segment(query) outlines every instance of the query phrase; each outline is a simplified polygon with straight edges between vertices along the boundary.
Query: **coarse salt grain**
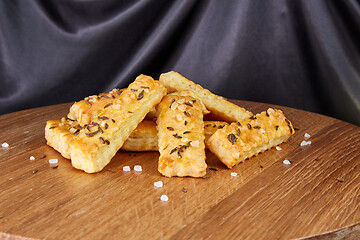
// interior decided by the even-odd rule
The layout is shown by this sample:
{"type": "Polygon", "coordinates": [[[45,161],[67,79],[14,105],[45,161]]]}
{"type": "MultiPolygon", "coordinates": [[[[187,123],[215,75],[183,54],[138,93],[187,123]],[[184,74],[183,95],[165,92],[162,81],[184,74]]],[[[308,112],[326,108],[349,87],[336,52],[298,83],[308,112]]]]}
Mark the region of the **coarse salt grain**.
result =
{"type": "Polygon", "coordinates": [[[187,142],[189,140],[187,138],[183,138],[182,137],[181,142],[187,142]]]}
{"type": "Polygon", "coordinates": [[[276,150],[281,151],[283,149],[281,147],[277,146],[276,145],[276,150]]]}
{"type": "Polygon", "coordinates": [[[172,102],[171,109],[174,110],[178,107],[178,103],[174,102],[173,104],[172,102]]]}
{"type": "Polygon", "coordinates": [[[311,143],[311,141],[305,141],[305,140],[301,142],[300,146],[304,146],[312,144],[311,143]]]}
{"type": "Polygon", "coordinates": [[[186,105],[179,105],[178,108],[180,111],[185,111],[186,109],[186,105]]]}
{"type": "Polygon", "coordinates": [[[30,159],[31,160],[35,160],[35,157],[34,156],[30,156],[29,160],[30,159]]]}
{"type": "Polygon", "coordinates": [[[180,115],[176,115],[176,119],[179,121],[182,121],[182,117],[180,115]]]}
{"type": "Polygon", "coordinates": [[[134,93],[130,93],[130,98],[135,99],[136,98],[136,94],[134,93]]]}
{"type": "Polygon", "coordinates": [[[148,93],[149,91],[150,90],[146,88],[145,87],[144,92],[148,93]]]}
{"type": "Polygon", "coordinates": [[[58,159],[49,159],[49,163],[51,168],[55,168],[58,167],[58,159]]]}
{"type": "Polygon", "coordinates": [[[199,145],[199,141],[197,140],[195,141],[190,142],[190,145],[194,147],[200,146],[199,145]]]}
{"type": "Polygon", "coordinates": [[[260,131],[263,135],[265,132],[265,130],[261,128],[260,131]]]}
{"type": "Polygon", "coordinates": [[[177,101],[179,104],[182,104],[186,101],[184,100],[186,99],[182,98],[177,101]]]}
{"type": "Polygon", "coordinates": [[[131,170],[130,167],[131,166],[124,166],[123,169],[123,171],[128,172],[131,170]]]}
{"type": "Polygon", "coordinates": [[[134,167],[134,171],[136,171],[141,172],[142,170],[142,169],[141,165],[135,165],[134,167]]]}
{"type": "Polygon", "coordinates": [[[231,172],[231,176],[234,177],[238,175],[239,174],[235,172],[231,172]]]}
{"type": "Polygon", "coordinates": [[[311,137],[310,134],[306,133],[304,135],[305,139],[309,139],[311,137]]]}
{"type": "Polygon", "coordinates": [[[162,201],[166,201],[164,202],[168,201],[168,196],[166,195],[161,195],[160,200],[162,201]]]}
{"type": "Polygon", "coordinates": [[[163,182],[161,181],[156,181],[158,182],[154,182],[154,187],[162,188],[163,186],[163,182]]]}
{"type": "Polygon", "coordinates": [[[9,144],[5,142],[4,143],[3,142],[1,146],[4,148],[8,148],[9,146],[9,144]]]}
{"type": "Polygon", "coordinates": [[[287,159],[286,158],[283,162],[283,164],[288,165],[292,164],[291,163],[291,161],[287,159]]]}
{"type": "Polygon", "coordinates": [[[112,108],[116,110],[120,109],[120,105],[118,104],[114,104],[113,103],[112,108]]]}

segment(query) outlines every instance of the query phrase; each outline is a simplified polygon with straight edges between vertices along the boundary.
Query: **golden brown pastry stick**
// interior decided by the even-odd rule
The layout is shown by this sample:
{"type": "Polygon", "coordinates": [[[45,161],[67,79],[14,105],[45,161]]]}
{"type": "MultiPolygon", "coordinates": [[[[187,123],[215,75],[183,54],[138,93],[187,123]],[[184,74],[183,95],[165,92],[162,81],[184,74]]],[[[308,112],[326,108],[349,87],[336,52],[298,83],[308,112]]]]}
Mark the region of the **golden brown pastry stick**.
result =
{"type": "Polygon", "coordinates": [[[216,95],[212,93],[208,90],[193,82],[189,80],[180,74],[171,70],[170,72],[161,74],[159,81],[162,82],[169,92],[174,91],[179,91],[190,90],[204,103],[206,107],[217,120],[223,120],[229,122],[241,121],[242,120],[251,117],[252,113],[228,101],[222,97],[216,95]]]}
{"type": "Polygon", "coordinates": [[[96,118],[103,110],[113,104],[115,98],[119,97],[125,89],[114,89],[108,93],[102,93],[98,95],[94,95],[87,97],[83,100],[74,103],[71,107],[69,113],[67,117],[73,120],[77,120],[78,123],[82,126],[91,123],[92,119],[96,118]]]}
{"type": "Polygon", "coordinates": [[[191,97],[185,97],[166,95],[157,107],[158,116],[157,121],[157,126],[159,141],[159,149],[160,155],[158,165],[158,171],[165,176],[169,177],[176,176],[184,177],[183,176],[201,177],[205,175],[207,166],[205,162],[204,125],[201,105],[198,100],[191,97]]]}
{"type": "MultiPolygon", "coordinates": [[[[156,127],[156,122],[149,120],[143,120],[131,134],[125,142],[121,148],[122,149],[128,151],[158,151],[158,139],[156,127]]],[[[204,130],[205,136],[205,141],[220,128],[221,128],[229,124],[221,121],[204,121],[205,126],[204,130]]]]}
{"type": "Polygon", "coordinates": [[[140,122],[136,129],[134,130],[124,143],[121,149],[128,151],[158,151],[158,138],[157,133],[156,124],[154,121],[150,120],[143,120],[145,121],[140,122]]]}
{"type": "Polygon", "coordinates": [[[287,140],[294,132],[291,122],[286,118],[281,110],[276,110],[269,108],[268,110],[242,121],[233,123],[215,132],[206,143],[207,146],[229,169],[248,158],[273,147],[287,140]]]}
{"type": "Polygon", "coordinates": [[[71,160],[74,167],[89,173],[99,172],[109,163],[112,158],[121,147],[130,134],[145,117],[147,113],[151,111],[161,100],[166,93],[165,87],[158,81],[153,80],[150,76],[140,75],[136,79],[113,103],[112,105],[104,109],[101,114],[83,129],[80,132],[76,139],[71,142],[71,160]]]}

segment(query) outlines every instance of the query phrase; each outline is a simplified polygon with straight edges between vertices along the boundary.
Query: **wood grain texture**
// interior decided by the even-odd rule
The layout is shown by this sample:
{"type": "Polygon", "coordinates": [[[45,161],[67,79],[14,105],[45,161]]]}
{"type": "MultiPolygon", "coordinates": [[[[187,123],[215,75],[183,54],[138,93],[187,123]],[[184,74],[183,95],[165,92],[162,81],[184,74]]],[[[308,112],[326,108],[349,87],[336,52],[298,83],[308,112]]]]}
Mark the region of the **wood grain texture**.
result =
{"type": "Polygon", "coordinates": [[[282,151],[272,149],[248,160],[229,170],[211,153],[207,152],[207,167],[216,167],[218,171],[209,170],[211,177],[205,179],[183,178],[165,178],[157,170],[157,161],[159,156],[158,152],[146,152],[140,153],[119,151],[111,162],[102,172],[95,174],[87,174],[72,167],[70,161],[61,157],[59,153],[47,146],[44,137],[45,120],[57,119],[67,114],[70,104],[64,104],[33,109],[0,116],[0,143],[7,142],[10,148],[0,148],[0,230],[2,239],[22,239],[17,236],[44,239],[135,239],[273,239],[283,239],[308,237],[326,239],[324,233],[333,234],[341,228],[358,231],[360,192],[360,128],[345,122],[317,114],[295,109],[245,101],[233,101],[237,104],[255,113],[265,110],[270,106],[281,109],[298,130],[287,142],[281,145],[282,151]],[[133,171],[127,173],[122,171],[123,166],[133,167],[137,163],[143,166],[143,173],[137,174],[133,171]],[[312,145],[299,147],[305,133],[310,133],[312,145]],[[59,158],[59,167],[55,169],[49,168],[49,158],[59,158]],[[153,183],[160,180],[164,182],[164,187],[159,189],[154,188],[153,183]],[[159,197],[165,193],[169,198],[168,202],[161,202],[159,197]],[[286,158],[292,161],[292,165],[285,165],[281,162],[286,158]],[[238,172],[238,177],[231,177],[230,172],[238,172]],[[34,156],[36,160],[29,160],[30,156],[34,156]]]}

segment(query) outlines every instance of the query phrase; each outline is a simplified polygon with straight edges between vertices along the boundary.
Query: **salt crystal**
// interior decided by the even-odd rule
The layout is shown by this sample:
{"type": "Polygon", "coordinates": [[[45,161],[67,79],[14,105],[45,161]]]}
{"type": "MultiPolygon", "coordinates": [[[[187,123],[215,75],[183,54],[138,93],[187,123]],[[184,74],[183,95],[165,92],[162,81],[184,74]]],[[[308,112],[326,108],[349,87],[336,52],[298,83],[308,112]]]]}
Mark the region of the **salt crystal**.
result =
{"type": "Polygon", "coordinates": [[[265,132],[265,130],[261,128],[260,131],[263,135],[265,132]]]}
{"type": "Polygon", "coordinates": [[[8,148],[9,146],[9,144],[5,142],[4,143],[3,142],[1,146],[4,148],[8,148]]]}
{"type": "Polygon", "coordinates": [[[162,195],[160,199],[162,201],[166,201],[164,202],[168,201],[168,196],[166,195],[162,195]]]}
{"type": "Polygon", "coordinates": [[[171,109],[174,110],[178,107],[178,103],[175,102],[171,104],[171,109]]]}
{"type": "Polygon", "coordinates": [[[154,182],[154,186],[160,188],[164,187],[163,186],[163,182],[161,181],[156,181],[158,182],[154,182]]]}
{"type": "Polygon", "coordinates": [[[277,146],[276,145],[276,150],[281,151],[283,149],[281,147],[277,146]]]}
{"type": "Polygon", "coordinates": [[[31,160],[35,160],[35,157],[34,156],[30,156],[29,160],[30,159],[31,160]]]}
{"type": "Polygon", "coordinates": [[[182,119],[181,115],[177,115],[176,118],[178,121],[182,121],[182,119]]]}
{"type": "Polygon", "coordinates": [[[231,176],[234,177],[238,175],[239,174],[235,172],[231,172],[231,176]]]}
{"type": "Polygon", "coordinates": [[[199,141],[197,140],[195,141],[190,142],[190,145],[194,147],[200,146],[199,145],[199,141]]]}
{"type": "Polygon", "coordinates": [[[130,167],[131,166],[124,166],[123,169],[123,171],[128,172],[131,170],[130,167]]]}
{"type": "Polygon", "coordinates": [[[289,165],[291,164],[290,160],[286,159],[282,162],[284,163],[282,164],[289,165]]]}
{"type": "Polygon", "coordinates": [[[179,104],[182,104],[186,101],[184,100],[186,99],[182,98],[177,101],[179,104]]]}
{"type": "Polygon", "coordinates": [[[135,99],[136,98],[136,94],[132,92],[131,94],[130,92],[130,98],[135,99]]]}
{"type": "Polygon", "coordinates": [[[182,137],[181,142],[187,142],[189,140],[187,138],[183,138],[182,137]]]}
{"type": "Polygon", "coordinates": [[[274,109],[270,108],[266,111],[270,114],[273,113],[276,111],[274,109]]]}
{"type": "Polygon", "coordinates": [[[144,92],[148,93],[149,91],[150,90],[146,88],[145,87],[144,92]]]}
{"type": "Polygon", "coordinates": [[[185,111],[186,109],[186,105],[179,105],[178,108],[180,111],[185,111]]]}
{"type": "Polygon", "coordinates": [[[309,139],[311,137],[310,134],[306,133],[304,135],[305,139],[309,139]]]}
{"type": "Polygon", "coordinates": [[[58,159],[49,159],[49,163],[51,168],[57,168],[58,166],[58,159]]]}
{"type": "Polygon", "coordinates": [[[135,165],[134,167],[134,171],[136,171],[141,172],[142,170],[142,169],[141,165],[135,165]]]}
{"type": "Polygon", "coordinates": [[[113,109],[117,110],[121,108],[119,104],[113,104],[112,107],[113,109]]]}
{"type": "Polygon", "coordinates": [[[312,144],[311,143],[311,141],[305,141],[305,140],[301,142],[300,146],[304,146],[312,144]]]}

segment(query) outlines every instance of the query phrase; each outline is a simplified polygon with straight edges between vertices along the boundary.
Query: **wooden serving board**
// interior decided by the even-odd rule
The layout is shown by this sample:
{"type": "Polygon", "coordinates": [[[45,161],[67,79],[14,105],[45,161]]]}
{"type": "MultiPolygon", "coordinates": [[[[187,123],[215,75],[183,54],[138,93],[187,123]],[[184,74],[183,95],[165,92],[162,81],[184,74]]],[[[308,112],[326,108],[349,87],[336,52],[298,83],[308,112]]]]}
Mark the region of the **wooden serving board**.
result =
{"type": "Polygon", "coordinates": [[[10,148],[0,148],[0,238],[20,239],[24,238],[57,239],[213,239],[283,239],[308,237],[347,227],[352,230],[360,221],[360,128],[345,122],[317,114],[290,108],[251,102],[233,101],[256,114],[270,107],[282,109],[298,130],[287,142],[281,145],[282,151],[272,149],[248,160],[229,170],[211,153],[207,151],[207,165],[219,170],[208,170],[212,175],[208,178],[167,178],[160,175],[157,170],[157,161],[159,156],[158,152],[126,152],[120,150],[111,162],[101,173],[87,174],[72,167],[70,162],[46,144],[44,137],[44,128],[46,120],[61,118],[67,114],[70,104],[64,104],[27,110],[0,116],[0,143],[7,142],[10,148]],[[300,146],[305,133],[310,133],[312,144],[304,147],[300,146]],[[60,162],[58,168],[52,169],[47,161],[52,158],[57,158],[60,162]],[[152,184],[160,179],[165,185],[158,190],[152,184]],[[140,174],[133,171],[134,165],[141,165],[143,170],[140,174]],[[167,194],[169,202],[159,201],[162,194],[167,194]],[[131,166],[132,172],[122,172],[123,166],[131,166]],[[293,163],[289,165],[283,164],[283,159],[288,159],[293,163]],[[236,177],[231,177],[230,172],[239,173],[236,177]],[[29,160],[30,156],[34,156],[36,160],[29,160]]]}

